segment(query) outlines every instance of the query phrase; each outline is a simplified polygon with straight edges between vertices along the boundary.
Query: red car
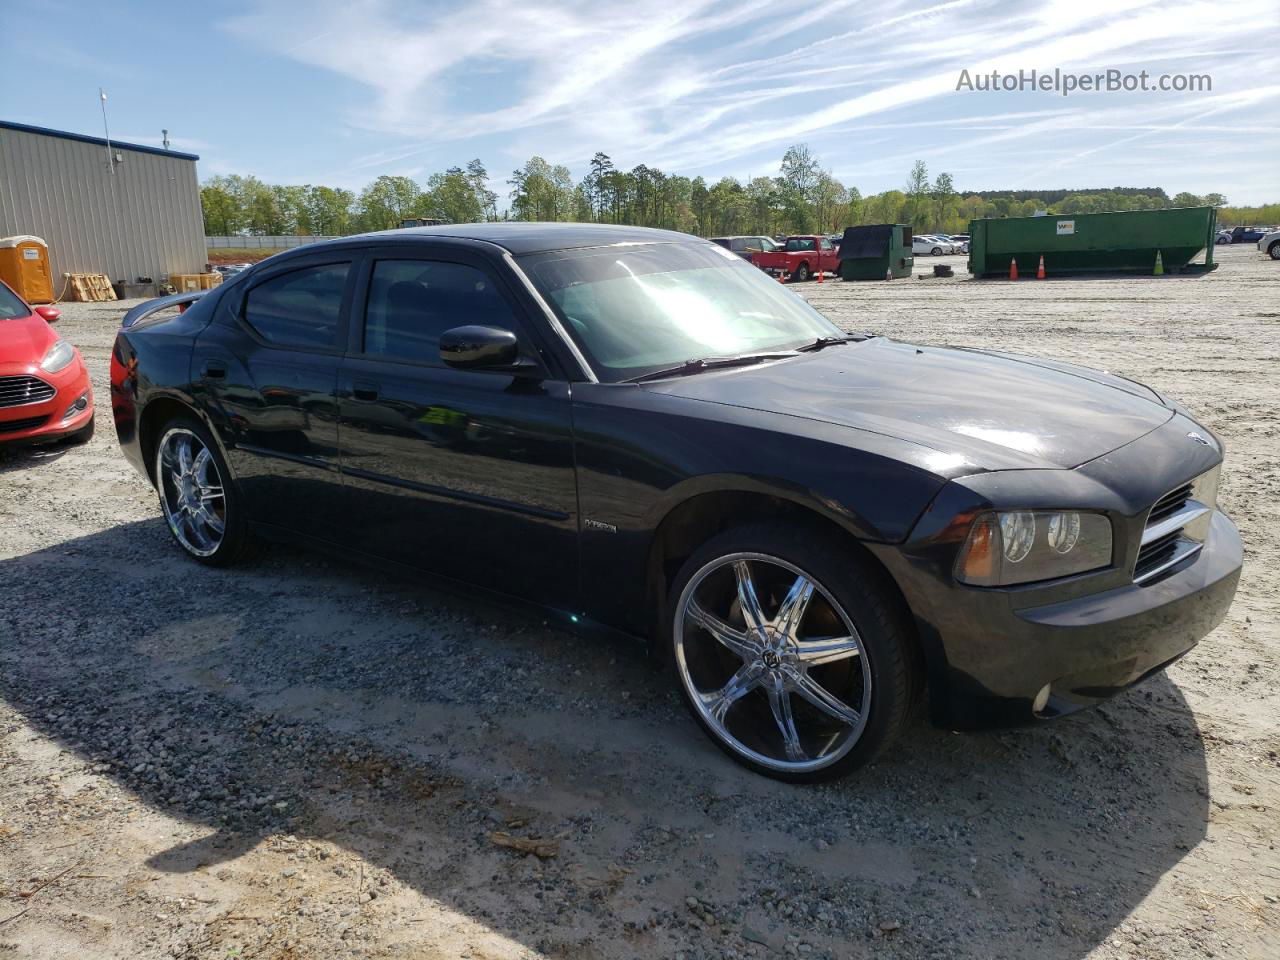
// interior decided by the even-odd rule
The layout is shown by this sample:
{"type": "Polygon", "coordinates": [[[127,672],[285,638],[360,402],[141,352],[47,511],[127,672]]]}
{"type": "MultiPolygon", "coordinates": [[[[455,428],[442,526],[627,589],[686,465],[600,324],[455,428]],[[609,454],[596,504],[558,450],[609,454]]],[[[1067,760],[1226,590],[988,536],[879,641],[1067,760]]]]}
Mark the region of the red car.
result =
{"type": "Polygon", "coordinates": [[[62,439],[84,442],[92,437],[94,429],[93,399],[89,376],[80,353],[73,345],[59,337],[50,326],[60,316],[60,311],[52,306],[29,307],[5,282],[0,281],[0,444],[46,442],[62,439]]]}
{"type": "Polygon", "coordinates": [[[789,236],[781,249],[773,252],[756,252],[751,254],[751,262],[756,266],[774,275],[784,274],[794,281],[806,281],[819,273],[837,273],[839,266],[838,248],[825,236],[811,235],[789,236]]]}

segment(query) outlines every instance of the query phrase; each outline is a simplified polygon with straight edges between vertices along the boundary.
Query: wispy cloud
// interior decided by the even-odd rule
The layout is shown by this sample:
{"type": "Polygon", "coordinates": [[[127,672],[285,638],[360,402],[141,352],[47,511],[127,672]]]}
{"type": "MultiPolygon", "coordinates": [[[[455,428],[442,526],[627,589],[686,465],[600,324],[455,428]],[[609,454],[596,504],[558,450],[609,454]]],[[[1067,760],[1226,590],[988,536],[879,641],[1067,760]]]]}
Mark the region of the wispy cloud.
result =
{"type": "MultiPolygon", "coordinates": [[[[1262,68],[1280,25],[1280,9],[1273,0],[1235,0],[1229,5],[1199,0],[1043,0],[1016,7],[993,0],[866,4],[831,0],[812,7],[788,8],[766,0],[687,0],[679,4],[602,4],[595,0],[481,0],[477,3],[319,0],[308,9],[306,30],[299,33],[297,6],[280,0],[259,0],[223,26],[232,36],[261,50],[347,79],[363,92],[341,118],[348,133],[380,143],[378,149],[347,155],[341,166],[311,175],[362,181],[383,172],[487,153],[504,161],[537,152],[580,169],[597,148],[627,165],[641,161],[687,172],[751,171],[796,140],[812,140],[838,173],[854,180],[901,155],[924,156],[957,169],[1014,171],[1094,181],[1110,150],[1185,139],[1197,155],[1211,151],[1205,125],[1249,121],[1264,141],[1280,147],[1280,96],[1262,68]],[[1210,73],[1214,95],[1099,94],[1062,99],[1046,93],[968,94],[955,91],[960,69],[976,73],[1056,68],[1081,72],[1121,69],[1210,73]],[[872,137],[896,145],[869,157],[858,154],[872,137]],[[1059,161],[1040,163],[1039,150],[1056,150],[1059,161]]],[[[1246,183],[1259,183],[1263,173],[1241,170],[1246,183]]]]}

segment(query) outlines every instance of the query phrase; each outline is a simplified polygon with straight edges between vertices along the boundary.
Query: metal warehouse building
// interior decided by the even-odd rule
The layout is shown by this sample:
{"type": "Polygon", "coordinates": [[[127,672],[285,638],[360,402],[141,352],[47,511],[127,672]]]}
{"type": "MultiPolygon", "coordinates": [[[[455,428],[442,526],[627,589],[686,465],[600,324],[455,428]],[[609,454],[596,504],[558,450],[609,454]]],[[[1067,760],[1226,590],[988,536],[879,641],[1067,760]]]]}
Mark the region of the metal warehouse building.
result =
{"type": "Polygon", "coordinates": [[[207,259],[195,155],[59,131],[0,120],[0,237],[24,234],[35,235],[47,241],[55,293],[62,294],[65,273],[105,273],[112,282],[147,276],[158,282],[169,274],[201,272],[207,259]]]}

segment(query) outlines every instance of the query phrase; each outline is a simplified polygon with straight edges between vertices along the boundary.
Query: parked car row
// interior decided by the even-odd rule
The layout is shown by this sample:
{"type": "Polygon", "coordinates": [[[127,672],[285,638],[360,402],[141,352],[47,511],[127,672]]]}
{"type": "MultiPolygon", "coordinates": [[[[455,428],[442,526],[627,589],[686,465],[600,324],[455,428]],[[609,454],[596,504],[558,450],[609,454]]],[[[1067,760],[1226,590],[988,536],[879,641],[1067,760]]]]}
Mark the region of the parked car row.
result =
{"type": "Polygon", "coordinates": [[[1218,244],[1253,243],[1259,242],[1271,229],[1248,226],[1237,226],[1233,228],[1219,230],[1214,241],[1218,244]]]}
{"type": "Polygon", "coordinates": [[[967,253],[969,246],[969,235],[916,234],[913,238],[913,254],[921,254],[936,255],[967,253]]]}

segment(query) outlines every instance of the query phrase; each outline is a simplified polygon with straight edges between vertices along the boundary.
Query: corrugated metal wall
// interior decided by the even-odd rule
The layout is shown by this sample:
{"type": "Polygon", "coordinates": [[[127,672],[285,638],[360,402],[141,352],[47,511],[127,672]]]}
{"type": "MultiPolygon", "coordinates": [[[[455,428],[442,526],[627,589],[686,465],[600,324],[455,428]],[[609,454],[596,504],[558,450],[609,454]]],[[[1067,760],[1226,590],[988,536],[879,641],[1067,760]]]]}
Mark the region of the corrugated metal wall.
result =
{"type": "Polygon", "coordinates": [[[207,259],[195,161],[190,159],[140,152],[112,144],[124,159],[109,173],[105,146],[0,127],[0,236],[29,233],[47,241],[56,293],[61,293],[64,272],[105,272],[113,282],[147,275],[158,281],[164,274],[201,272],[207,259]]]}

